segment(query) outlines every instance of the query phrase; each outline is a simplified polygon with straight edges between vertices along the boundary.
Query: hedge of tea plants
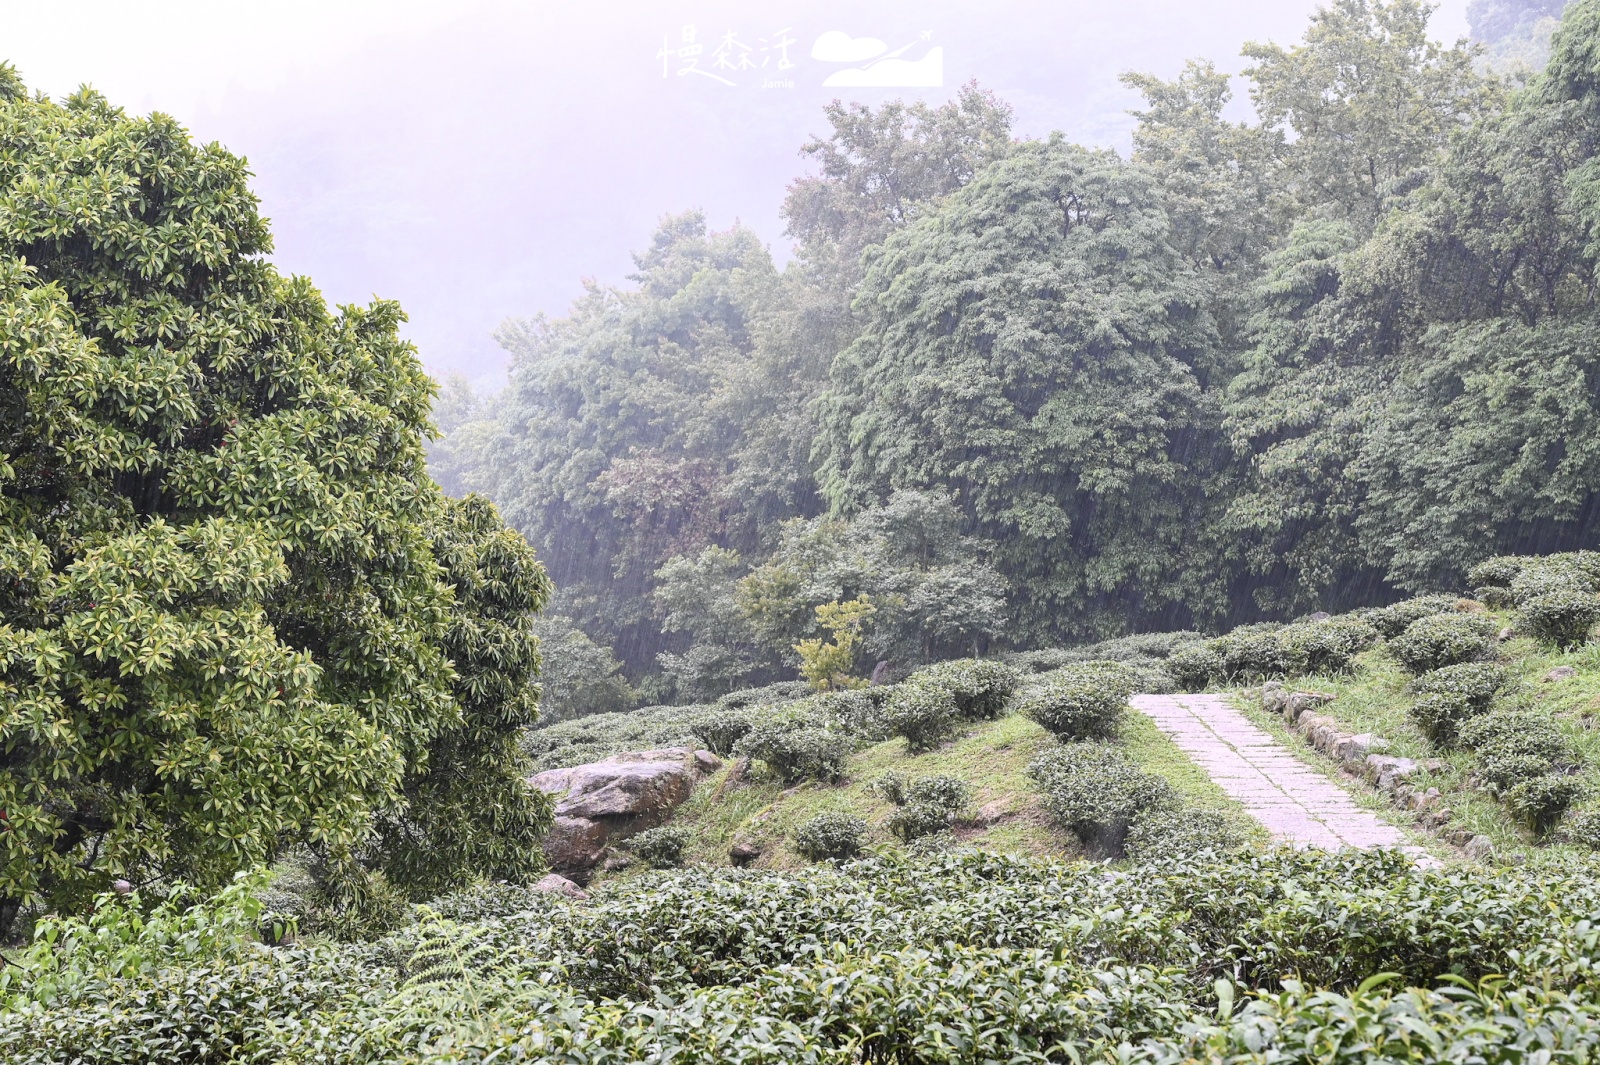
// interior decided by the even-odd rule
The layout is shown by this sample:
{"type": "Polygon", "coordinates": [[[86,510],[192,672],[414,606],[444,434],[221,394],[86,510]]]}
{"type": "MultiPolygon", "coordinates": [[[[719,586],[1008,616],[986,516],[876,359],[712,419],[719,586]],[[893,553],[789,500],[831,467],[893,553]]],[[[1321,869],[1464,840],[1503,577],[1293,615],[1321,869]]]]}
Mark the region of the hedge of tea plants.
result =
{"type": "Polygon", "coordinates": [[[308,940],[267,947],[257,879],[202,905],[149,906],[137,897],[107,897],[89,919],[44,921],[34,947],[16,953],[0,977],[0,1060],[19,1065],[293,1062],[353,1065],[489,1062],[1343,1062],[1347,1061],[1584,1062],[1600,1053],[1599,868],[1589,863],[1506,871],[1420,870],[1398,853],[1282,852],[1128,868],[960,852],[901,859],[877,858],[786,874],[731,870],[663,871],[608,885],[584,901],[495,885],[418,907],[413,924],[377,942],[334,946],[308,940]]]}

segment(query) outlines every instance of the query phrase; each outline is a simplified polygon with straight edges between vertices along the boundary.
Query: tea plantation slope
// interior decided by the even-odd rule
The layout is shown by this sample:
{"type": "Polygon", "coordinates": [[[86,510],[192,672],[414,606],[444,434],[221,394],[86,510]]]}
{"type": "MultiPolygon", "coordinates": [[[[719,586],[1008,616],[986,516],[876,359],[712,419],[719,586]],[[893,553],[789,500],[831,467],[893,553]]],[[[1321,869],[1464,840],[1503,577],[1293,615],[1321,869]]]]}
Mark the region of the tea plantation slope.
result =
{"type": "MultiPolygon", "coordinates": [[[[947,774],[970,785],[971,801],[953,823],[949,840],[999,853],[1021,855],[1080,855],[1080,842],[1053,822],[1027,769],[1035,757],[1060,745],[1055,738],[1028,718],[1013,713],[991,722],[976,723],[945,745],[924,753],[911,753],[901,739],[883,740],[849,756],[842,780],[835,784],[809,780],[792,786],[754,774],[749,778],[729,780],[739,766],[734,762],[703,783],[673,819],[691,833],[690,862],[715,866],[730,864],[730,851],[737,843],[760,853],[753,864],[761,868],[795,868],[807,860],[792,847],[796,830],[822,813],[845,813],[867,822],[864,843],[870,848],[901,849],[888,826],[896,807],[874,787],[888,773],[909,778],[947,774]]],[[[1166,778],[1189,805],[1225,813],[1248,832],[1249,819],[1236,804],[1142,715],[1129,711],[1121,719],[1120,743],[1139,765],[1166,778]]],[[[1254,838],[1264,844],[1264,832],[1254,838]]]]}
{"type": "Polygon", "coordinates": [[[1554,556],[1492,559],[1473,571],[1474,597],[1426,596],[1341,619],[1371,625],[1373,635],[1342,665],[1311,674],[1294,660],[1295,626],[1240,632],[1190,648],[1172,662],[1188,689],[1231,692],[1236,705],[1258,725],[1360,794],[1428,831],[1442,844],[1473,845],[1475,855],[1509,863],[1559,861],[1564,854],[1590,854],[1600,843],[1600,643],[1595,643],[1595,621],[1600,618],[1600,554],[1583,552],[1554,556]],[[1415,767],[1397,792],[1382,794],[1354,780],[1340,762],[1308,750],[1309,741],[1281,715],[1263,708],[1261,684],[1286,677],[1286,687],[1327,696],[1313,711],[1342,733],[1372,737],[1383,757],[1411,760],[1415,767]]]}

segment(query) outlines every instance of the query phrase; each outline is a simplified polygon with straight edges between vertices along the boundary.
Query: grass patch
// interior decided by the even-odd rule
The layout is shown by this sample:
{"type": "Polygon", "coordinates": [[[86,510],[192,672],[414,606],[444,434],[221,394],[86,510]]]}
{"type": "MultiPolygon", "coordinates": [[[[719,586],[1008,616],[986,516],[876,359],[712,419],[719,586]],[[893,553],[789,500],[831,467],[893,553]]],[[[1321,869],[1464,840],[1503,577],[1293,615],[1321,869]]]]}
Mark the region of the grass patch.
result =
{"type": "MultiPolygon", "coordinates": [[[[691,833],[690,862],[723,867],[730,864],[729,849],[740,841],[762,849],[756,868],[789,869],[807,864],[788,844],[796,828],[824,811],[846,813],[868,821],[867,848],[895,850],[903,846],[883,828],[894,807],[871,790],[872,783],[889,770],[908,776],[947,774],[970,783],[974,796],[967,819],[956,823],[953,834],[961,843],[1000,853],[1074,857],[1083,853],[1075,837],[1053,824],[1026,769],[1036,755],[1057,745],[1055,737],[1028,718],[1015,714],[969,725],[955,739],[932,751],[913,756],[899,738],[873,745],[851,756],[844,781],[834,786],[813,781],[792,787],[761,779],[730,780],[732,763],[702,783],[672,819],[691,833]]],[[[1225,813],[1264,847],[1269,841],[1265,831],[1145,716],[1129,709],[1120,724],[1120,740],[1126,752],[1143,768],[1167,778],[1188,804],[1225,813]]]]}
{"type": "MultiPolygon", "coordinates": [[[[1444,768],[1417,781],[1421,788],[1438,787],[1453,816],[1444,831],[1461,829],[1490,837],[1500,858],[1516,861],[1540,861],[1587,849],[1569,846],[1555,839],[1538,842],[1508,815],[1504,807],[1473,781],[1478,758],[1466,749],[1436,747],[1413,723],[1408,712],[1415,698],[1409,690],[1410,678],[1382,646],[1362,653],[1350,675],[1301,677],[1289,686],[1328,693],[1336,698],[1316,711],[1335,720],[1345,732],[1374,734],[1389,742],[1388,753],[1420,760],[1438,759],[1444,768]]],[[[1572,810],[1600,809],[1600,645],[1590,644],[1570,652],[1554,651],[1520,635],[1499,646],[1497,660],[1508,669],[1512,684],[1502,699],[1523,709],[1547,714],[1565,736],[1578,762],[1585,793],[1572,810]],[[1550,682],[1544,679],[1554,668],[1572,667],[1574,675],[1550,682]]],[[[1345,775],[1335,762],[1311,750],[1309,743],[1276,715],[1263,712],[1256,688],[1235,693],[1237,703],[1249,717],[1335,780],[1345,775]]],[[[1409,813],[1398,810],[1371,788],[1351,788],[1359,802],[1403,826],[1418,829],[1409,813]]],[[[1512,623],[1510,611],[1493,615],[1501,626],[1512,623]]],[[[1425,843],[1439,850],[1443,843],[1429,835],[1425,843]]]]}

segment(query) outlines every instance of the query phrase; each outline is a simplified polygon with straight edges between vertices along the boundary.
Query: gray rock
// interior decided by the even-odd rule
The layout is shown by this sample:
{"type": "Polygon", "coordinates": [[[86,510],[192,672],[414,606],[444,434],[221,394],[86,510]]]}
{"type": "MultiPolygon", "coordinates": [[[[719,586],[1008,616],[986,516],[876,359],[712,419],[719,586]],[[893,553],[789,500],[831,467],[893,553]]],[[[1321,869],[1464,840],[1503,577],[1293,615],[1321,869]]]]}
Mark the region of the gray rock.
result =
{"type": "Polygon", "coordinates": [[[687,799],[699,777],[722,764],[709,752],[692,752],[685,747],[619,754],[588,765],[545,771],[531,778],[532,785],[549,794],[560,795],[555,810],[558,816],[590,818],[631,817],[668,811],[687,799]]]}
{"type": "Polygon", "coordinates": [[[549,770],[531,778],[532,785],[557,798],[555,824],[545,840],[545,852],[552,870],[585,884],[609,843],[640,829],[660,823],[691,794],[698,780],[720,767],[722,762],[709,752],[680,747],[620,754],[582,766],[549,770]]]}
{"type": "Polygon", "coordinates": [[[609,827],[603,823],[585,818],[557,816],[544,842],[545,853],[551,869],[585,883],[593,869],[599,862],[609,837],[609,827]]]}
{"type": "Polygon", "coordinates": [[[1334,747],[1334,755],[1341,761],[1354,766],[1364,763],[1368,755],[1382,751],[1387,748],[1387,743],[1369,732],[1345,737],[1337,742],[1334,747]]]}
{"type": "Polygon", "coordinates": [[[1010,814],[1011,802],[1011,796],[1006,796],[987,803],[980,807],[970,819],[972,824],[979,827],[986,827],[994,824],[1004,819],[1010,814]]]}
{"type": "Polygon", "coordinates": [[[1515,637],[1515,631],[1512,627],[1508,626],[1501,629],[1497,636],[1498,642],[1506,642],[1515,637]]]}
{"type": "Polygon", "coordinates": [[[1546,673],[1543,678],[1543,682],[1556,682],[1570,678],[1577,674],[1577,670],[1571,666],[1561,666],[1553,669],[1546,673]]]}
{"type": "Polygon", "coordinates": [[[748,866],[758,859],[763,853],[763,848],[749,841],[736,841],[729,850],[729,858],[733,865],[740,867],[748,866]]]}
{"type": "Polygon", "coordinates": [[[1426,811],[1439,802],[1442,793],[1436,788],[1430,788],[1422,792],[1413,792],[1408,799],[1408,806],[1413,810],[1421,813],[1426,811]]]}
{"type": "Polygon", "coordinates": [[[1486,862],[1492,859],[1494,855],[1494,849],[1493,844],[1489,837],[1480,834],[1472,836],[1470,840],[1464,845],[1464,851],[1469,858],[1482,862],[1486,862]]]}
{"type": "Polygon", "coordinates": [[[1309,616],[1309,621],[1322,621],[1329,620],[1332,615],[1324,611],[1318,610],[1309,616]]]}
{"type": "Polygon", "coordinates": [[[542,878],[535,886],[536,890],[547,893],[557,894],[576,899],[585,899],[589,897],[588,892],[572,881],[556,873],[551,873],[542,878]]]}
{"type": "Polygon", "coordinates": [[[1334,696],[1323,693],[1296,691],[1288,694],[1285,699],[1283,710],[1285,717],[1292,723],[1296,721],[1306,712],[1333,700],[1334,696]]]}
{"type": "Polygon", "coordinates": [[[1380,790],[1391,791],[1400,783],[1419,769],[1418,763],[1412,759],[1386,755],[1374,754],[1365,759],[1366,773],[1380,790]]]}

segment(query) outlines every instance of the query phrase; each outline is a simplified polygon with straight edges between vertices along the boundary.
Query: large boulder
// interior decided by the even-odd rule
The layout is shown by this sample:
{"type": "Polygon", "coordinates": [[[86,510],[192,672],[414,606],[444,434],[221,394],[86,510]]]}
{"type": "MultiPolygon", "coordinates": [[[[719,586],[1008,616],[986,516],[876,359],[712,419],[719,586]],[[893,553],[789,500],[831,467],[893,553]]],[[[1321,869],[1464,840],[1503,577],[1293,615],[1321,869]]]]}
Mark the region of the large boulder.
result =
{"type": "Polygon", "coordinates": [[[553,871],[584,884],[611,843],[665,820],[672,810],[688,798],[699,779],[720,767],[720,761],[709,752],[678,747],[614,755],[595,763],[546,771],[531,777],[531,784],[556,798],[555,823],[545,842],[546,856],[553,871]]]}

